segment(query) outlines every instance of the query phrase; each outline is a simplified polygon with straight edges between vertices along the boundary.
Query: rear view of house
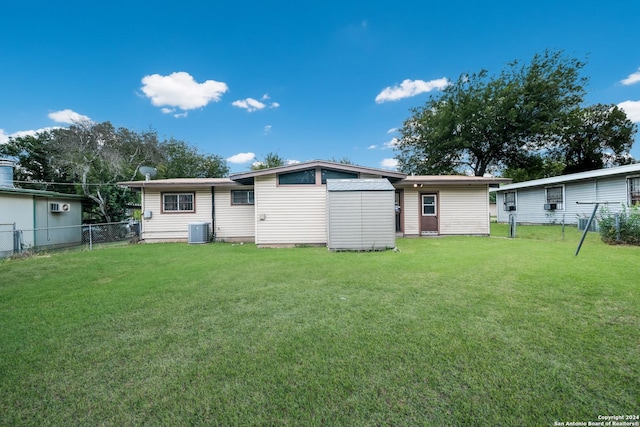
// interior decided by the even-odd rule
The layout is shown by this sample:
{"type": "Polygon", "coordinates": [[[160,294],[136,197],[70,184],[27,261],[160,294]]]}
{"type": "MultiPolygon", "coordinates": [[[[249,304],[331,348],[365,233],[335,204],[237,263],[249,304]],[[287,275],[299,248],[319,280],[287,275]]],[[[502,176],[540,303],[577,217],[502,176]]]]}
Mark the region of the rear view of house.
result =
{"type": "Polygon", "coordinates": [[[332,245],[341,246],[340,239],[358,236],[356,228],[366,225],[374,229],[381,228],[380,235],[359,235],[368,245],[373,237],[376,241],[374,248],[380,244],[389,248],[395,236],[472,235],[489,235],[489,187],[508,182],[507,179],[458,176],[410,176],[394,171],[317,160],[278,167],[234,174],[228,178],[176,179],[124,182],[119,184],[141,191],[143,214],[141,238],[147,242],[188,240],[189,223],[209,223],[212,238],[218,241],[249,241],[261,246],[332,245]],[[349,216],[349,221],[338,220],[342,216],[349,216]]]}

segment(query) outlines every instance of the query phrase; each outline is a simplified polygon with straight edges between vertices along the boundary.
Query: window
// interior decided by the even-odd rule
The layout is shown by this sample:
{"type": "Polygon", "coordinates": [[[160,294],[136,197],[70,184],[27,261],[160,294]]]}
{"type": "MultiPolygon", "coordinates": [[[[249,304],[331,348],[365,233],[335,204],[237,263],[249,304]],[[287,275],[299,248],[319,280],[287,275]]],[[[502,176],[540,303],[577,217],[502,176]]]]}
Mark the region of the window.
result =
{"type": "Polygon", "coordinates": [[[254,205],[254,190],[232,190],[231,195],[232,205],[254,205]]]}
{"type": "Polygon", "coordinates": [[[546,189],[546,195],[545,210],[563,210],[563,196],[564,186],[559,186],[557,187],[551,187],[546,189]]]}
{"type": "Polygon", "coordinates": [[[340,171],[327,169],[321,169],[321,183],[326,185],[327,179],[354,179],[359,177],[356,173],[340,171]]]}
{"type": "Polygon", "coordinates": [[[628,179],[629,199],[629,205],[640,205],[640,177],[634,177],[628,179]]]}
{"type": "Polygon", "coordinates": [[[436,216],[436,195],[422,195],[422,216],[436,216]]]}
{"type": "Polygon", "coordinates": [[[165,193],[162,195],[163,207],[163,212],[195,212],[195,197],[194,193],[165,193]]]}
{"type": "Polygon", "coordinates": [[[287,173],[283,173],[278,175],[278,185],[297,185],[301,184],[306,185],[314,185],[316,182],[316,173],[315,169],[310,169],[306,170],[298,171],[287,173]]]}
{"type": "Polygon", "coordinates": [[[516,193],[514,192],[505,192],[503,198],[504,196],[504,210],[507,211],[515,211],[516,209],[516,193]]]}

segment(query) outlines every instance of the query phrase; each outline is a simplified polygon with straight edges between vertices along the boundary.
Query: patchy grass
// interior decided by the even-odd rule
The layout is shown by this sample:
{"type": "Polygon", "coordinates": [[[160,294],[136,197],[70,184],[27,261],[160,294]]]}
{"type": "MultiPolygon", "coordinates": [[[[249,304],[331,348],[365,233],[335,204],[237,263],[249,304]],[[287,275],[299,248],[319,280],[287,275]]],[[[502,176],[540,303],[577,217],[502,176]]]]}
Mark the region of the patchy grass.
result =
{"type": "MultiPolygon", "coordinates": [[[[332,253],[322,248],[258,249],[254,246],[164,244],[132,246],[0,262],[0,425],[553,425],[554,421],[596,421],[598,415],[633,414],[640,408],[640,294],[638,286],[640,248],[605,246],[594,232],[589,235],[578,258],[574,254],[581,233],[568,227],[563,238],[559,227],[518,227],[517,239],[466,237],[398,240],[400,252],[332,253]]],[[[507,236],[507,226],[493,223],[495,236],[507,236]]]]}

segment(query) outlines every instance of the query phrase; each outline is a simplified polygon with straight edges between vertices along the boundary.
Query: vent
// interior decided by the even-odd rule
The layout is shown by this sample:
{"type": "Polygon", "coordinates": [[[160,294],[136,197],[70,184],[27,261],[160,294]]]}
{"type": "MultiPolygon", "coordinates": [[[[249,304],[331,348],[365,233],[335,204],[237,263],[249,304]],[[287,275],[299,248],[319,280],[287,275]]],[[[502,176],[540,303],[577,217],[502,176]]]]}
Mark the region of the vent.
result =
{"type": "Polygon", "coordinates": [[[70,209],[70,205],[67,203],[50,203],[50,212],[57,213],[61,213],[68,212],[70,209]]]}
{"type": "Polygon", "coordinates": [[[201,244],[208,243],[210,239],[209,234],[209,223],[204,222],[202,223],[192,223],[188,224],[188,244],[201,244]]]}

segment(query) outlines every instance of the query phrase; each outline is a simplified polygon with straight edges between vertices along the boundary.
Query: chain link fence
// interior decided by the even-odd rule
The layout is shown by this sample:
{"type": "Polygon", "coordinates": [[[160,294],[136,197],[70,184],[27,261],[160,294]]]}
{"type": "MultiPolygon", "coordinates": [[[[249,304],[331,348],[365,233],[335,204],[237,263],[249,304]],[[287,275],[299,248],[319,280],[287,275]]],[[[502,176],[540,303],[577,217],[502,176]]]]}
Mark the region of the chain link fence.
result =
{"type": "Polygon", "coordinates": [[[45,251],[52,251],[68,249],[84,249],[91,250],[95,247],[135,242],[139,239],[139,223],[133,222],[116,222],[118,223],[85,224],[76,226],[54,227],[30,229],[18,229],[15,224],[0,224],[0,258],[16,256],[45,251]]]}

